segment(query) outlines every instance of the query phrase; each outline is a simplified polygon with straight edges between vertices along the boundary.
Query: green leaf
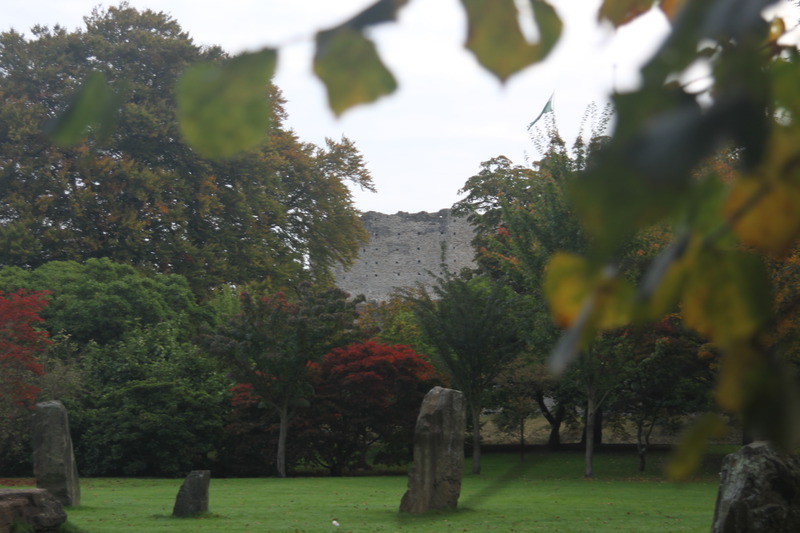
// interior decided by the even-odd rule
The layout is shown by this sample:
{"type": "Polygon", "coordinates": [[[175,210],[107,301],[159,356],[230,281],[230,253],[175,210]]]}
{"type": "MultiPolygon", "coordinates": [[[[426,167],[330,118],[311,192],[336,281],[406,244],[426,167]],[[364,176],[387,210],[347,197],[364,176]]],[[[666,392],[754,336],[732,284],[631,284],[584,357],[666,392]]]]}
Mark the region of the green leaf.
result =
{"type": "Polygon", "coordinates": [[[97,129],[97,136],[102,138],[108,135],[116,123],[116,113],[119,104],[117,96],[109,85],[104,74],[94,71],[87,77],[79,90],[73,97],[67,108],[55,121],[48,125],[47,130],[54,143],[63,146],[69,146],[77,144],[90,132],[94,125],[97,129]]]}
{"type": "Polygon", "coordinates": [[[762,258],[739,251],[711,250],[699,255],[688,273],[682,300],[682,305],[685,323],[721,346],[727,348],[750,339],[771,315],[770,286],[762,258]]]}
{"type": "Polygon", "coordinates": [[[340,26],[340,27],[348,27],[352,29],[362,30],[370,26],[393,21],[396,20],[397,14],[401,7],[407,4],[408,0],[379,0],[340,26]]]}
{"type": "Polygon", "coordinates": [[[182,133],[187,142],[202,155],[209,158],[224,158],[255,147],[263,141],[270,125],[271,111],[267,88],[276,66],[276,52],[270,48],[258,52],[241,54],[225,64],[203,63],[189,67],[180,78],[177,89],[178,105],[178,117],[182,133]]]}
{"type": "Polygon", "coordinates": [[[531,0],[534,19],[541,35],[538,44],[532,44],[527,41],[521,30],[518,19],[518,13],[514,0],[461,0],[468,16],[468,32],[465,47],[473,53],[481,65],[494,74],[502,81],[507,80],[510,76],[526,67],[542,60],[548,55],[560,38],[562,23],[554,9],[544,0],[531,0]]]}
{"type": "Polygon", "coordinates": [[[350,108],[359,104],[372,102],[385,95],[391,94],[397,87],[396,80],[380,59],[373,42],[365,37],[360,31],[346,27],[340,27],[318,33],[316,39],[316,51],[314,59],[314,71],[317,76],[326,86],[330,108],[338,116],[350,108]]]}
{"type": "Polygon", "coordinates": [[[723,416],[714,414],[706,414],[696,420],[685,433],[682,437],[671,459],[666,468],[666,473],[670,479],[678,481],[686,480],[697,469],[704,451],[710,439],[724,436],[729,425],[723,416]]]}

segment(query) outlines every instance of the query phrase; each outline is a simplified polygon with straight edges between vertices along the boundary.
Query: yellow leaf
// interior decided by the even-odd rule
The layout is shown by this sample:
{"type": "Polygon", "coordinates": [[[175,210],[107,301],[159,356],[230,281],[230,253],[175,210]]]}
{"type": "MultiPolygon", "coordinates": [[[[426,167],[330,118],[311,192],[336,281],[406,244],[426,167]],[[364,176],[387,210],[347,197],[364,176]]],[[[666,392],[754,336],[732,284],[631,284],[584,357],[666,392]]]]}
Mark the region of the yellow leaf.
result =
{"type": "Polygon", "coordinates": [[[726,217],[732,221],[734,231],[743,243],[750,245],[770,254],[781,254],[788,250],[800,235],[800,184],[793,181],[782,181],[766,183],[756,179],[739,179],[734,184],[726,203],[725,210],[726,217]]]}
{"type": "Polygon", "coordinates": [[[182,133],[187,142],[202,155],[209,158],[225,158],[258,145],[264,138],[269,128],[271,112],[267,88],[274,71],[276,62],[276,51],[265,49],[259,52],[241,54],[225,64],[202,63],[191,66],[182,75],[177,85],[178,117],[182,133]]]}
{"type": "Polygon", "coordinates": [[[596,313],[595,318],[598,329],[606,330],[621,327],[629,324],[631,320],[635,290],[631,284],[624,280],[615,276],[604,276],[600,278],[595,290],[596,306],[596,313]]]}
{"type": "Polygon", "coordinates": [[[561,328],[571,327],[581,313],[585,316],[587,331],[593,332],[599,329],[611,329],[629,324],[631,318],[634,298],[634,288],[628,283],[608,271],[598,271],[590,266],[585,258],[572,254],[560,252],[553,255],[546,269],[544,289],[554,321],[561,328]]]}
{"type": "Polygon", "coordinates": [[[544,288],[545,295],[550,307],[554,322],[559,328],[568,328],[579,315],[586,299],[589,295],[592,288],[592,282],[590,278],[590,268],[585,258],[569,253],[560,252],[553,255],[548,264],[545,277],[544,288]]]}
{"type": "Polygon", "coordinates": [[[604,0],[604,1],[598,13],[598,20],[607,20],[612,23],[615,27],[619,27],[631,21],[650,10],[655,0],[604,0]]]}
{"type": "Polygon", "coordinates": [[[382,96],[390,94],[396,90],[397,84],[392,74],[385,66],[378,55],[374,43],[365,37],[360,31],[347,27],[338,28],[318,33],[316,39],[316,50],[313,64],[315,74],[324,84],[327,90],[329,105],[332,111],[338,116],[350,108],[359,104],[372,102],[382,96]]]}
{"type": "Polygon", "coordinates": [[[711,250],[697,256],[693,263],[687,263],[687,277],[682,299],[684,321],[690,327],[726,348],[737,343],[748,341],[769,318],[771,312],[770,287],[764,265],[759,257],[737,251],[711,250]]]}
{"type": "Polygon", "coordinates": [[[554,9],[545,0],[530,0],[534,16],[534,20],[539,30],[539,42],[533,45],[527,41],[521,30],[518,18],[518,12],[514,0],[461,0],[467,14],[468,22],[468,29],[465,47],[471,51],[482,66],[494,74],[502,81],[507,80],[510,76],[526,67],[544,59],[548,55],[560,38],[562,23],[554,9]]]}
{"type": "Polygon", "coordinates": [[[777,17],[771,21],[770,26],[769,34],[767,40],[768,43],[776,43],[786,32],[786,26],[784,20],[781,18],[777,17]]]}

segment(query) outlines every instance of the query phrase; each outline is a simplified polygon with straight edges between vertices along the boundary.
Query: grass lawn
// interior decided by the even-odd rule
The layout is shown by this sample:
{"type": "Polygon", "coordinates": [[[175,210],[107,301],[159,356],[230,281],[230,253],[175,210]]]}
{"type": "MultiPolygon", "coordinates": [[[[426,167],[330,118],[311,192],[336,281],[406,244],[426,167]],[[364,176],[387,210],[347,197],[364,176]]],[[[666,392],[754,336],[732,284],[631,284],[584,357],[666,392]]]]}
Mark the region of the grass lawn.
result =
{"type": "MultiPolygon", "coordinates": [[[[216,532],[443,532],[505,531],[509,532],[707,532],[710,528],[716,495],[718,461],[712,458],[696,480],[681,484],[668,483],[658,474],[664,456],[653,456],[649,473],[643,477],[636,474],[636,459],[632,454],[600,453],[595,457],[595,480],[582,480],[582,454],[574,452],[552,453],[530,453],[522,463],[515,454],[485,455],[482,475],[464,474],[458,511],[417,516],[398,513],[398,506],[407,484],[404,476],[388,476],[333,478],[320,477],[241,479],[213,479],[210,488],[210,513],[206,517],[178,519],[170,516],[182,479],[81,479],[82,506],[68,509],[69,523],[86,533],[143,532],[209,533],[216,532]],[[330,522],[335,518],[342,526],[334,527],[330,522]]],[[[469,460],[464,469],[469,473],[469,460]]]]}

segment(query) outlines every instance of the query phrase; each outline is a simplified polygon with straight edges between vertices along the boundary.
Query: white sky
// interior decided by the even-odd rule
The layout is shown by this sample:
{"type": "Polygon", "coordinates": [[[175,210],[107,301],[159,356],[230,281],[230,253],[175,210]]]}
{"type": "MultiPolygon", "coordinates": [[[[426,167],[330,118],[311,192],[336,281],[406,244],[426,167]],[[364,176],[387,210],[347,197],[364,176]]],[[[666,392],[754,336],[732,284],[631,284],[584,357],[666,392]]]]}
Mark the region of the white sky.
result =
{"type": "MultiPolygon", "coordinates": [[[[586,106],[593,102],[602,105],[613,86],[624,92],[637,84],[636,66],[653,53],[669,27],[658,10],[616,32],[597,25],[596,14],[600,0],[552,0],[564,23],[564,32],[557,48],[543,64],[529,68],[502,85],[482,69],[463,47],[466,22],[458,0],[412,0],[401,12],[399,24],[385,24],[372,32],[383,58],[398,80],[400,90],[375,104],[359,107],[336,119],[328,109],[324,89],[311,73],[313,33],[345,20],[375,0],[130,0],[128,4],[139,9],[149,8],[169,14],[200,44],[217,44],[231,53],[271,46],[281,47],[276,82],[288,100],[288,125],[305,141],[323,145],[325,137],[349,136],[363,153],[379,193],[355,191],[356,206],[363,211],[396,212],[434,211],[452,206],[463,183],[479,171],[481,162],[502,154],[522,165],[533,149],[525,126],[536,117],[553,91],[557,123],[567,143],[575,137],[586,106]]],[[[0,30],[26,31],[35,24],[83,28],[83,19],[100,3],[96,0],[0,0],[0,30]]]]}

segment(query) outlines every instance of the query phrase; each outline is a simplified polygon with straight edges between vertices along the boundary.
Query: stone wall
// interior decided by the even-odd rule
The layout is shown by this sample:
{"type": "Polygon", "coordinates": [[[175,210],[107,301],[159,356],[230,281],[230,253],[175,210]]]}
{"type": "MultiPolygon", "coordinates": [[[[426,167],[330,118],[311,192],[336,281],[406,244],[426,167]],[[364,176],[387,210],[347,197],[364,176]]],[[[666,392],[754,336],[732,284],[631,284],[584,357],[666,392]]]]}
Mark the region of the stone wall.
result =
{"type": "Polygon", "coordinates": [[[370,211],[362,215],[362,220],[370,236],[370,241],[362,248],[359,260],[348,270],[338,269],[335,273],[337,286],[354,295],[364,294],[368,300],[385,301],[395,289],[413,287],[419,284],[430,286],[434,280],[430,273],[438,276],[443,274],[443,264],[451,272],[459,272],[462,268],[474,266],[471,244],[473,233],[471,225],[464,219],[452,217],[448,208],[435,213],[422,212],[413,214],[402,212],[390,215],[370,211]]]}

